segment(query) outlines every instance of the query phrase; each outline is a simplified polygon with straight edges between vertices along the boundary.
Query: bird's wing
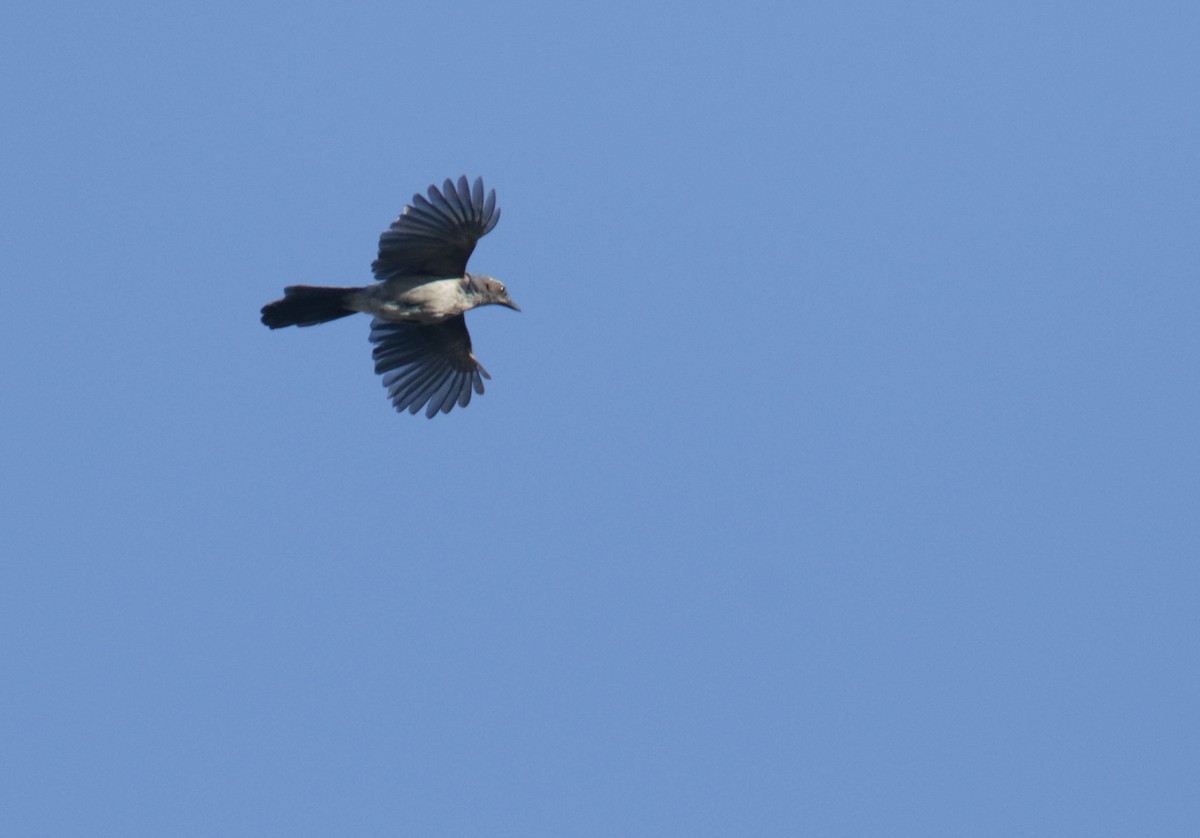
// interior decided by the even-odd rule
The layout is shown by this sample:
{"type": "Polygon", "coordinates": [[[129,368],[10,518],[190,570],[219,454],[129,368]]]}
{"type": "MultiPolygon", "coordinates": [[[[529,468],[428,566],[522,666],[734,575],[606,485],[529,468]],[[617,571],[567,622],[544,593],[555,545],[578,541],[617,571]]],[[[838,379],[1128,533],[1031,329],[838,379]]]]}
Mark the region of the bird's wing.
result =
{"type": "Polygon", "coordinates": [[[428,187],[428,198],[418,193],[390,228],[381,234],[378,257],[372,265],[375,277],[381,281],[404,276],[458,277],[464,274],[468,260],[478,240],[493,229],[498,221],[500,212],[496,205],[494,188],[485,195],[482,179],[477,177],[471,187],[465,176],[461,176],[456,184],[447,178],[441,191],[435,186],[428,187]]]}
{"type": "Polygon", "coordinates": [[[376,373],[383,375],[383,383],[396,410],[414,414],[426,406],[426,415],[431,418],[439,412],[448,413],[456,404],[463,408],[469,404],[473,390],[480,395],[484,392],[483,379],[491,377],[471,353],[471,343],[464,316],[459,315],[432,325],[391,322],[376,318],[372,322],[370,341],[376,344],[373,352],[376,373]]]}

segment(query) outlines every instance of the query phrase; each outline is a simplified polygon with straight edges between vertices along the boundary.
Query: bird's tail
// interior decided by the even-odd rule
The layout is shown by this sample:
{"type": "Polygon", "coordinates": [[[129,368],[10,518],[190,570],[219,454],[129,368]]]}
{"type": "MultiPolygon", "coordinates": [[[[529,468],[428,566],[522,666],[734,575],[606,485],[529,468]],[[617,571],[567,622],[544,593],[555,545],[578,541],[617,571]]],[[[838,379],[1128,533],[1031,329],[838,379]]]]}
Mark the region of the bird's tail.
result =
{"type": "Polygon", "coordinates": [[[285,297],[262,307],[262,323],[273,329],[289,326],[309,326],[330,321],[355,313],[347,304],[350,294],[361,289],[342,287],[288,286],[285,290],[285,297]]]}

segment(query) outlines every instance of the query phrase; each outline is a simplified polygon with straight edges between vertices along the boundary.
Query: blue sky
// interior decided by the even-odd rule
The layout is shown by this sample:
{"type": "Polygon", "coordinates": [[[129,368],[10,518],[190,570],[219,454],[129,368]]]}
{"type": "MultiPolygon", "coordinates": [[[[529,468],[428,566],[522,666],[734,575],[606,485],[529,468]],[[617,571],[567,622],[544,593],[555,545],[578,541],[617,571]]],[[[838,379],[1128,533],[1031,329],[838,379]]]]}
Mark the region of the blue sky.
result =
{"type": "Polygon", "coordinates": [[[1200,7],[1193,3],[629,3],[69,4],[15,3],[0,34],[0,221],[7,301],[0,309],[4,558],[0,565],[0,832],[13,835],[1195,835],[1200,827],[1199,623],[1200,135],[1200,7]],[[496,188],[504,216],[470,263],[506,281],[523,314],[492,307],[468,316],[477,354],[494,376],[484,397],[435,420],[394,414],[372,369],[366,317],[270,333],[257,311],[290,283],[365,284],[379,234],[418,189],[466,172],[496,188]]]}

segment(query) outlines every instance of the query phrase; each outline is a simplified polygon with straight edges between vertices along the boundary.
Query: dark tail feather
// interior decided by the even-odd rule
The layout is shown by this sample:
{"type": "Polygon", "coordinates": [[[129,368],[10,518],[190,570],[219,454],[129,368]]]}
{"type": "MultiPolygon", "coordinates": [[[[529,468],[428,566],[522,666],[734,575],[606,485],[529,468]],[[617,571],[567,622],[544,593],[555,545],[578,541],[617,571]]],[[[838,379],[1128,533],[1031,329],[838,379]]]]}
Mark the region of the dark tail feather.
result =
{"type": "Polygon", "coordinates": [[[261,310],[263,323],[272,329],[294,325],[307,326],[330,321],[355,313],[355,311],[346,307],[348,293],[359,289],[335,287],[291,286],[286,288],[284,297],[265,306],[261,310]]]}

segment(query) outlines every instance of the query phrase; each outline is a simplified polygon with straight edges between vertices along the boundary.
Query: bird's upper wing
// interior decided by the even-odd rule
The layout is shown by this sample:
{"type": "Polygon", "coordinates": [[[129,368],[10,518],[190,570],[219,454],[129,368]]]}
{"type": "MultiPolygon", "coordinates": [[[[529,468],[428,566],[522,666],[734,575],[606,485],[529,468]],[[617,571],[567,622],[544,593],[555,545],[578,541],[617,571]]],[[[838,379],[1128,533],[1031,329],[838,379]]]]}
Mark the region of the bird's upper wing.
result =
{"type": "Polygon", "coordinates": [[[396,410],[416,414],[424,405],[427,417],[449,412],[455,405],[467,407],[473,391],[481,395],[484,391],[483,379],[491,377],[471,353],[471,343],[464,316],[459,315],[432,325],[391,322],[376,318],[372,322],[370,341],[376,344],[373,353],[376,373],[383,375],[383,383],[396,410]]]}
{"type": "Polygon", "coordinates": [[[494,188],[485,195],[482,179],[478,177],[470,188],[466,176],[461,176],[456,184],[447,178],[441,191],[435,186],[428,187],[428,198],[418,193],[390,228],[381,234],[378,257],[372,265],[375,277],[382,281],[396,277],[411,276],[457,277],[464,274],[468,260],[478,240],[494,228],[501,213],[496,206],[494,188]]]}

